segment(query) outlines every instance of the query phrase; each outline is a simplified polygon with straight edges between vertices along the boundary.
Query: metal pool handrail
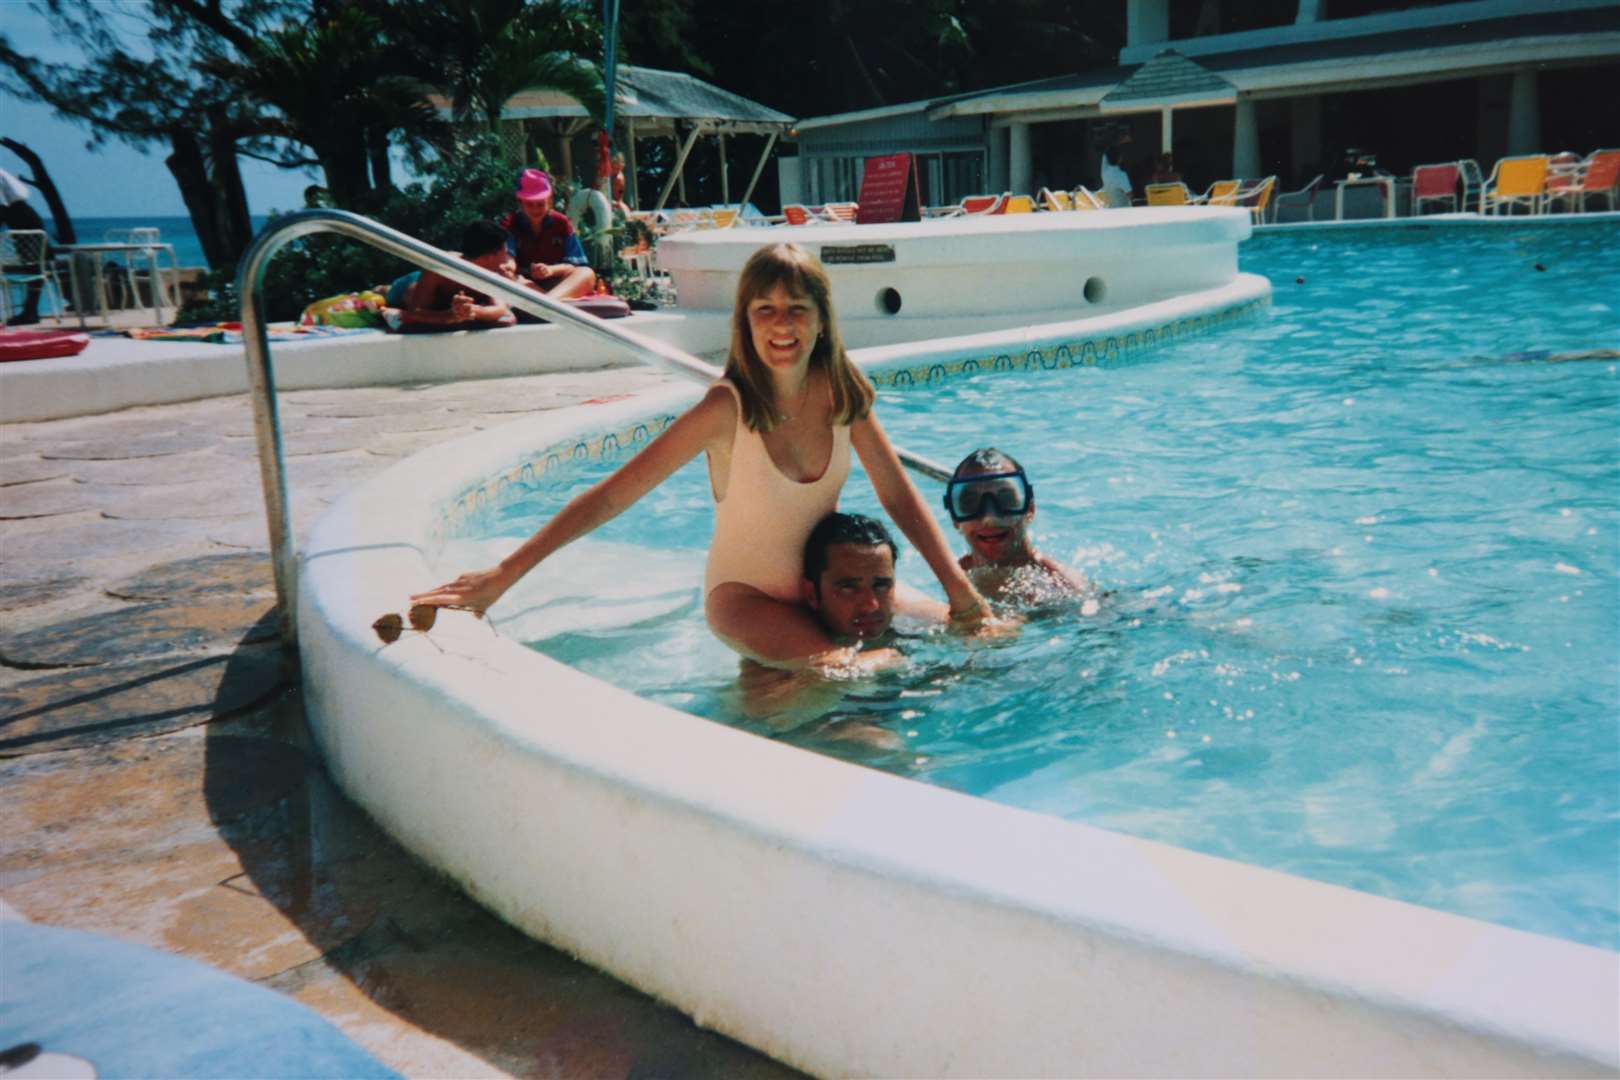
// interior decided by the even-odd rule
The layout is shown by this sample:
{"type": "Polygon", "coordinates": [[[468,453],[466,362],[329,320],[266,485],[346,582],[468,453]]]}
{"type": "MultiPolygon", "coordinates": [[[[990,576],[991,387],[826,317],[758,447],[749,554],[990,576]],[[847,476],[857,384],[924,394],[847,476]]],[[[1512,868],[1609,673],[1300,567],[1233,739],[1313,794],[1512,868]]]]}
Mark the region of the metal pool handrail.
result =
{"type": "MultiPolygon", "coordinates": [[[[316,209],[292,213],[256,237],[240,264],[237,281],[241,304],[245,353],[251,397],[283,643],[289,650],[296,647],[296,559],[287,500],[283,448],[263,300],[263,277],[270,258],[292,239],[320,232],[334,232],[353,238],[468,286],[499,297],[513,307],[554,322],[562,322],[629,348],[639,358],[657,363],[705,385],[722,376],[721,370],[671,345],[629,330],[518,284],[371,219],[342,210],[316,209]]],[[[929,459],[895,448],[902,464],[935,480],[949,481],[950,471],[929,459]]]]}

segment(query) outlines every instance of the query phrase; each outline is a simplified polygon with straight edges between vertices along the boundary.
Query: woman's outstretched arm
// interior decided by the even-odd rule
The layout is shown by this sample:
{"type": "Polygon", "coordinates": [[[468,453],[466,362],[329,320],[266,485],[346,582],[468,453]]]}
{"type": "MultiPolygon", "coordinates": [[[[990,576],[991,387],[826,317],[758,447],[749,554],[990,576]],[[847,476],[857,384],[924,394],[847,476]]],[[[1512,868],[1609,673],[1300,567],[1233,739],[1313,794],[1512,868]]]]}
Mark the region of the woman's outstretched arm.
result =
{"type": "Polygon", "coordinates": [[[920,553],[944,588],[949,600],[951,622],[972,629],[990,616],[990,609],[951,554],[944,535],[909,478],[875,415],[869,413],[867,417],[854,423],[851,428],[851,440],[886,512],[920,553]]]}
{"type": "Polygon", "coordinates": [[[468,573],[411,598],[413,602],[463,608],[482,613],[524,575],[552,553],[617,516],[702,451],[729,445],[737,412],[732,394],[716,386],[699,402],[680,416],[667,430],[608,477],[577,496],[510,555],[493,568],[468,573]]]}

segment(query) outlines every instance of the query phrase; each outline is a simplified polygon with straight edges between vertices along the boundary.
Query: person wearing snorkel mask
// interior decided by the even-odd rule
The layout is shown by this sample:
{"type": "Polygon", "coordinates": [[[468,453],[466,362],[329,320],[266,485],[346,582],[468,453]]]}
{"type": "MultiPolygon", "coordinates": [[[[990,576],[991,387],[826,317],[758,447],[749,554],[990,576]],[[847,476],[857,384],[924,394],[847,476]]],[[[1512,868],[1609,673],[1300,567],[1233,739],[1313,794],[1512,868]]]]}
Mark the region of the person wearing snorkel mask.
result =
{"type": "Polygon", "coordinates": [[[1064,600],[1092,596],[1094,590],[1083,574],[1037,551],[1030,530],[1034,515],[1034,492],[1021,465],[1009,455],[992,447],[973,451],[958,464],[946,488],[945,505],[953,523],[970,548],[958,563],[981,594],[994,603],[1023,608],[1041,606],[1064,600]]]}

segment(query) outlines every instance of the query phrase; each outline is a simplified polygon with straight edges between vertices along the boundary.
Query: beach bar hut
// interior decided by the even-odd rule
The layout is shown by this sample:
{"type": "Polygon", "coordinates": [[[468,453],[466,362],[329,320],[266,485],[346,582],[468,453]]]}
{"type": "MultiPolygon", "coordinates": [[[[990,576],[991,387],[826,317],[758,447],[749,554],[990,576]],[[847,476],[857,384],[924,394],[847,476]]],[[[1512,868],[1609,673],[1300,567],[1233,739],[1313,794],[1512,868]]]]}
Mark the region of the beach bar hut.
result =
{"type": "MultiPolygon", "coordinates": [[[[723,202],[747,203],[779,138],[793,128],[794,118],[687,74],[625,65],[617,68],[614,114],[615,142],[627,149],[627,201],[635,208],[661,209],[678,188],[684,198],[683,172],[699,139],[707,135],[715,140],[723,202]],[[676,145],[673,166],[651,205],[646,207],[637,183],[637,140],[667,138],[676,145]],[[728,135],[753,134],[766,136],[764,147],[739,199],[733,200],[725,144],[728,135]]],[[[582,105],[558,91],[536,90],[519,93],[508,101],[502,111],[503,138],[523,149],[529,124],[561,137],[567,155],[569,138],[588,129],[592,123],[582,105]]],[[[557,166],[566,174],[572,174],[572,160],[566,157],[557,166]]]]}

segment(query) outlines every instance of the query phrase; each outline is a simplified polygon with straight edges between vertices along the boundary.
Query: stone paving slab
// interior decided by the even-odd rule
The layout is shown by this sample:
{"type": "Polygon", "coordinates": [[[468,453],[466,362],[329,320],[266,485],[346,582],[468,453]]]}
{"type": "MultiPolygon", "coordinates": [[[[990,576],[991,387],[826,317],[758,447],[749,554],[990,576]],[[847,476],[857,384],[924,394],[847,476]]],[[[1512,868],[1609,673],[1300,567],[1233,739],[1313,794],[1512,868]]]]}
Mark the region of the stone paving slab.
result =
{"type": "Polygon", "coordinates": [[[71,479],[62,478],[21,486],[8,493],[0,510],[0,520],[9,520],[58,516],[94,509],[92,495],[71,479]]]}
{"type": "Polygon", "coordinates": [[[54,567],[32,580],[16,579],[0,582],[0,612],[10,612],[44,603],[66,594],[84,584],[88,579],[78,576],[61,576],[54,567]]]}
{"type": "Polygon", "coordinates": [[[0,757],[69,749],[167,733],[229,716],[265,701],[288,686],[285,658],[276,644],[242,648],[226,656],[137,660],[126,664],[95,664],[59,671],[0,690],[0,757]]]}
{"type": "Polygon", "coordinates": [[[71,474],[71,469],[66,463],[55,461],[47,461],[36,456],[6,458],[0,466],[0,487],[31,484],[66,477],[71,474]]]}
{"type": "Polygon", "coordinates": [[[98,433],[87,439],[66,441],[40,450],[42,459],[57,461],[88,460],[126,460],[134,458],[158,457],[190,451],[208,449],[213,442],[206,433],[199,431],[175,431],[121,435],[98,433]]]}
{"type": "MultiPolygon", "coordinates": [[[[185,955],[258,980],[312,1006],[388,1064],[410,1076],[691,1076],[771,1080],[797,1075],[601,974],[514,931],[406,854],[335,790],[307,746],[298,689],[286,679],[269,612],[274,594],[248,400],[239,396],[70,419],[0,426],[0,818],[0,899],[35,921],[104,933],[185,955]],[[42,517],[30,512],[75,507],[81,495],[88,508],[42,517]]],[[[282,393],[294,535],[307,529],[323,506],[408,452],[537,410],[666,385],[670,379],[644,368],[443,385],[282,393]]]]}

